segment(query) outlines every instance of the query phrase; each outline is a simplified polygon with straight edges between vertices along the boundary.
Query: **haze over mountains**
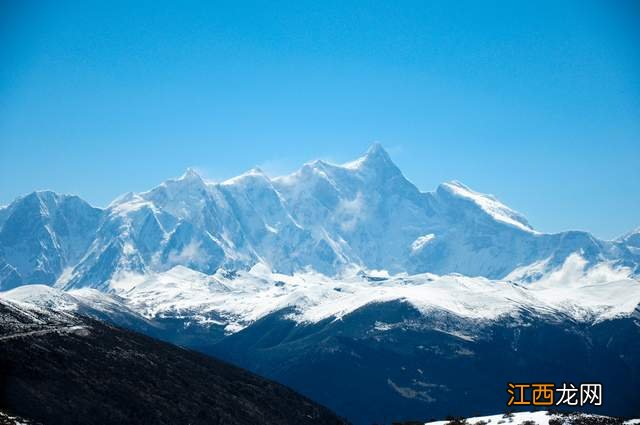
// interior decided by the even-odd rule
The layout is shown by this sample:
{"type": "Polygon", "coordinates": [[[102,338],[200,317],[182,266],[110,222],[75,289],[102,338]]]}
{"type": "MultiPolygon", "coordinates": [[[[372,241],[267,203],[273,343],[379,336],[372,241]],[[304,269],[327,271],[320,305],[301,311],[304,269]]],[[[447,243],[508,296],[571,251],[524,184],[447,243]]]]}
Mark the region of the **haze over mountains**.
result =
{"type": "Polygon", "coordinates": [[[605,261],[616,267],[627,267],[636,275],[640,261],[640,245],[637,231],[615,241],[602,241],[585,232],[571,231],[555,234],[544,234],[532,229],[524,217],[490,196],[475,192],[460,182],[443,183],[433,192],[421,192],[405,178],[380,145],[373,145],[363,157],[340,166],[318,161],[308,163],[291,175],[271,179],[257,169],[217,184],[207,183],[191,169],[180,178],[168,180],[147,192],[126,194],[115,200],[105,209],[94,208],[76,196],[62,195],[47,191],[30,193],[0,210],[0,288],[7,289],[26,283],[38,283],[67,288],[92,287],[110,291],[110,283],[130,274],[146,274],[166,271],[178,265],[209,274],[221,268],[228,270],[246,270],[261,262],[274,272],[290,274],[298,271],[313,270],[329,276],[353,269],[386,270],[390,273],[454,273],[491,278],[505,278],[516,269],[537,266],[519,273],[518,280],[536,280],[545,272],[558,267],[573,253],[578,253],[591,265],[605,261]]]}

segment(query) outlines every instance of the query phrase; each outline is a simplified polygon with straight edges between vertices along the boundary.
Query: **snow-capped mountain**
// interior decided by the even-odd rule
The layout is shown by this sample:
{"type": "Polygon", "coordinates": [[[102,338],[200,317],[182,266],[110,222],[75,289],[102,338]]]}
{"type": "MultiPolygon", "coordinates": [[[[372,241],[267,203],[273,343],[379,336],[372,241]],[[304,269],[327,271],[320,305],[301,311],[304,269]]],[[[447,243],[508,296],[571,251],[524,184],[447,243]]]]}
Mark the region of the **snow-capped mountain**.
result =
{"type": "Polygon", "coordinates": [[[358,425],[384,421],[385,417],[412,418],[453,414],[492,413],[504,406],[504,383],[511,380],[569,382],[578,378],[604,383],[612,395],[607,404],[609,414],[632,414],[639,401],[634,389],[640,377],[640,326],[640,234],[637,229],[613,241],[602,241],[585,232],[542,233],[532,228],[525,218],[492,196],[479,193],[459,182],[443,183],[434,192],[422,192],[406,179],[379,145],[374,145],[363,157],[342,166],[314,160],[288,176],[270,178],[257,168],[220,183],[206,182],[193,169],[146,192],[124,194],[104,209],[93,208],[76,197],[36,191],[0,209],[0,298],[10,302],[90,316],[219,357],[279,381],[328,406],[358,425]],[[539,347],[554,347],[551,357],[539,347]],[[480,394],[469,387],[485,388],[480,394]]]}
{"type": "Polygon", "coordinates": [[[67,268],[75,266],[82,258],[91,244],[103,216],[103,211],[92,207],[77,196],[60,195],[49,191],[40,191],[18,198],[10,205],[0,209],[0,289],[7,289],[27,283],[38,283],[53,284],[67,268]]]}
{"type": "Polygon", "coordinates": [[[427,316],[437,311],[452,315],[463,321],[490,322],[510,317],[516,319],[524,313],[544,318],[549,321],[573,320],[579,322],[594,323],[634,314],[640,302],[640,284],[624,270],[612,270],[604,264],[585,271],[587,261],[574,254],[556,271],[533,283],[525,285],[512,282],[457,275],[440,276],[431,274],[384,276],[374,276],[357,273],[336,278],[312,272],[297,273],[290,275],[271,273],[263,267],[255,267],[248,272],[242,271],[230,275],[224,272],[208,275],[180,266],[116,288],[129,307],[146,317],[177,320],[188,318],[192,326],[219,327],[226,334],[234,334],[273,313],[288,310],[287,319],[300,324],[313,324],[329,319],[340,319],[370,304],[400,301],[410,305],[427,316]]]}
{"type": "Polygon", "coordinates": [[[9,288],[26,283],[56,284],[64,288],[94,287],[109,292],[115,282],[167,271],[177,265],[208,274],[221,270],[247,270],[257,264],[265,265],[274,272],[289,274],[310,269],[331,277],[352,269],[387,271],[391,273],[459,273],[464,275],[536,281],[545,273],[560,267],[571,254],[577,253],[591,265],[606,262],[638,272],[640,253],[634,233],[615,241],[602,241],[585,232],[541,233],[534,230],[523,216],[507,207],[492,196],[476,192],[459,182],[444,183],[433,192],[422,192],[406,179],[380,145],[373,145],[363,157],[341,166],[314,160],[289,176],[270,178],[257,169],[220,183],[208,183],[191,169],[180,178],[168,180],[147,192],[126,194],[115,200],[104,210],[93,208],[78,198],[47,192],[37,192],[18,199],[7,207],[0,209],[0,288],[9,288]]]}
{"type": "Polygon", "coordinates": [[[81,315],[108,322],[118,326],[137,330],[146,333],[152,333],[157,324],[127,306],[126,300],[114,295],[107,294],[91,288],[84,288],[72,291],[65,291],[45,285],[25,285],[0,293],[0,300],[6,300],[22,306],[28,309],[34,306],[44,311],[54,311],[59,313],[81,315]]]}
{"type": "Polygon", "coordinates": [[[266,266],[260,264],[247,271],[229,272],[223,269],[211,275],[180,265],[166,271],[113,282],[112,288],[118,295],[110,294],[91,288],[62,290],[44,285],[25,285],[0,293],[0,298],[59,310],[76,312],[138,329],[143,325],[151,326],[166,321],[189,322],[189,326],[206,329],[217,328],[221,336],[233,334],[272,314],[287,311],[286,319],[299,324],[316,324],[328,319],[338,320],[372,304],[403,302],[427,316],[439,312],[464,322],[489,323],[510,318],[517,321],[524,314],[555,322],[567,320],[590,324],[639,315],[640,284],[627,268],[613,268],[605,262],[589,268],[586,259],[573,253],[561,267],[536,281],[525,284],[507,280],[492,280],[482,277],[471,277],[455,274],[441,276],[429,273],[389,275],[385,273],[368,274],[355,272],[330,277],[314,271],[297,272],[291,275],[271,272],[266,266]]]}
{"type": "Polygon", "coordinates": [[[503,409],[506,402],[505,382],[546,380],[550,382],[601,382],[606,389],[606,406],[592,411],[612,415],[637,415],[640,354],[640,287],[638,281],[604,265],[585,270],[586,261],[575,254],[558,270],[533,283],[526,284],[460,276],[356,274],[335,279],[312,271],[290,275],[272,273],[263,266],[234,273],[221,271],[211,276],[180,266],[116,288],[121,296],[116,297],[90,288],[66,291],[41,285],[26,285],[0,294],[0,301],[89,315],[227,360],[284,384],[329,407],[355,424],[379,423],[385,417],[409,419],[492,413],[503,409]],[[132,320],[122,320],[125,312],[135,312],[132,320]]]}

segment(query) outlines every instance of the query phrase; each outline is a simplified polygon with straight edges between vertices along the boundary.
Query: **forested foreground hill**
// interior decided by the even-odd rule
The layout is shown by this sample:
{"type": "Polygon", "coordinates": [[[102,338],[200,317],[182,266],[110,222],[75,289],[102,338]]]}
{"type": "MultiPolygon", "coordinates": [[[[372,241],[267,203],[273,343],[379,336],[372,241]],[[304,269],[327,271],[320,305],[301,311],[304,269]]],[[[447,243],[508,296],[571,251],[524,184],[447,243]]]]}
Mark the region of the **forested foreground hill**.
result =
{"type": "Polygon", "coordinates": [[[0,410],[45,424],[223,424],[227,425],[282,424],[320,424],[333,425],[345,423],[331,412],[287,388],[215,359],[135,333],[112,327],[95,320],[72,314],[56,312],[0,301],[0,410]]]}

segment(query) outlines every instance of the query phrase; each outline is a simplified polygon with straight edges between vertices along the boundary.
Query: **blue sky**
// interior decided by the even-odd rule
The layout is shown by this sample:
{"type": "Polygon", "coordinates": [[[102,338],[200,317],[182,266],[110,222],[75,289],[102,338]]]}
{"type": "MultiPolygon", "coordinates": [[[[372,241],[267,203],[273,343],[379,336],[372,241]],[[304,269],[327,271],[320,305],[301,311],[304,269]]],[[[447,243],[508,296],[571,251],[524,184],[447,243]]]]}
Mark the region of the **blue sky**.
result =
{"type": "Polygon", "coordinates": [[[358,157],[374,141],[382,143],[407,177],[423,190],[432,190],[442,181],[457,179],[477,190],[492,193],[527,216],[539,231],[588,230],[609,239],[640,225],[640,3],[620,1],[458,2],[441,1],[359,2],[332,1],[248,2],[122,2],[0,1],[0,203],[5,205],[18,195],[44,188],[80,195],[96,206],[104,206],[121,192],[145,190],[193,165],[211,179],[226,179],[256,165],[275,175],[292,171],[304,162],[318,157],[340,162],[358,157]]]}

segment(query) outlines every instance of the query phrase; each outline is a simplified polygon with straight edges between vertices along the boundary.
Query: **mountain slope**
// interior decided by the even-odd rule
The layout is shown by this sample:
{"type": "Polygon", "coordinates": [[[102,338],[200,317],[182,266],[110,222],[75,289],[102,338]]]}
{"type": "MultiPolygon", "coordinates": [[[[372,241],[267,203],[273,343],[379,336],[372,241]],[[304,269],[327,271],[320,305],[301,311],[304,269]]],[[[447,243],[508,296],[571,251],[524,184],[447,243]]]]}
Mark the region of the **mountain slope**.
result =
{"type": "MultiPolygon", "coordinates": [[[[0,290],[0,299],[27,310],[36,322],[76,320],[78,313],[223,358],[282,382],[363,424],[390,418],[403,419],[499,411],[504,405],[504,382],[515,380],[575,381],[582,378],[604,383],[616,397],[606,403],[613,415],[627,414],[640,404],[633,389],[640,384],[639,312],[640,296],[640,246],[638,229],[614,241],[602,241],[585,232],[539,233],[524,218],[492,196],[477,192],[459,182],[442,183],[434,192],[422,192],[407,180],[382,147],[375,145],[362,157],[342,166],[314,160],[288,176],[270,178],[257,168],[221,183],[206,182],[193,169],[146,192],[125,194],[100,211],[77,199],[39,191],[0,209],[0,290]],[[38,318],[52,308],[60,314],[38,318]]],[[[76,339],[93,337],[70,325],[64,341],[50,341],[88,356],[114,356],[119,363],[121,351],[98,344],[94,353],[76,339]]],[[[106,343],[129,344],[99,326],[106,343]]],[[[59,333],[35,327],[37,333],[24,336],[52,338],[59,333]]],[[[20,350],[41,340],[31,339],[20,350]]],[[[185,388],[172,381],[175,390],[185,388]]]]}
{"type": "Polygon", "coordinates": [[[121,291],[118,297],[87,288],[67,292],[41,285],[28,285],[0,294],[0,299],[70,312],[80,311],[226,360],[287,385],[305,395],[324,404],[358,424],[368,424],[388,418],[407,419],[496,412],[504,407],[504,383],[515,380],[532,381],[572,382],[579,379],[605,383],[607,390],[606,412],[615,415],[637,414],[633,407],[640,404],[633,389],[640,384],[639,283],[621,271],[602,265],[586,269],[586,260],[573,254],[559,270],[529,284],[454,275],[439,276],[430,274],[385,276],[359,273],[334,279],[317,273],[274,274],[262,267],[234,273],[220,271],[212,276],[179,266],[163,273],[153,274],[121,291]]]}
{"type": "Polygon", "coordinates": [[[344,423],[329,411],[287,388],[217,360],[137,334],[109,326],[104,323],[69,313],[31,307],[0,300],[0,409],[44,423],[69,424],[106,424],[127,423],[150,424],[180,424],[339,424],[344,423]]]}
{"type": "Polygon", "coordinates": [[[92,242],[95,232],[102,215],[102,211],[91,206],[76,196],[61,195],[48,191],[41,191],[19,198],[9,206],[0,210],[0,290],[7,289],[26,283],[34,283],[53,284],[66,268],[77,264],[92,242]]]}
{"type": "Polygon", "coordinates": [[[156,331],[161,331],[161,327],[152,320],[145,317],[128,307],[125,300],[119,297],[88,288],[84,288],[71,292],[65,292],[58,289],[43,285],[25,285],[0,293],[0,298],[29,308],[34,306],[42,309],[81,315],[147,334],[152,334],[156,331]]]}
{"type": "Polygon", "coordinates": [[[518,316],[486,322],[460,317],[445,311],[435,311],[426,316],[408,303],[397,301],[367,305],[337,320],[327,319],[318,323],[298,324],[288,319],[286,310],[266,316],[248,328],[201,349],[283,383],[328,406],[358,425],[423,418],[491,414],[506,408],[508,382],[598,382],[603,384],[606,400],[601,407],[583,407],[579,409],[601,414],[637,417],[640,413],[640,398],[635,390],[640,383],[640,329],[637,316],[587,325],[553,315],[543,318],[521,309],[518,316]]]}

